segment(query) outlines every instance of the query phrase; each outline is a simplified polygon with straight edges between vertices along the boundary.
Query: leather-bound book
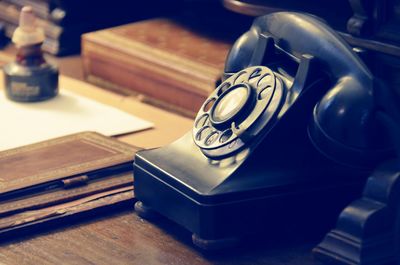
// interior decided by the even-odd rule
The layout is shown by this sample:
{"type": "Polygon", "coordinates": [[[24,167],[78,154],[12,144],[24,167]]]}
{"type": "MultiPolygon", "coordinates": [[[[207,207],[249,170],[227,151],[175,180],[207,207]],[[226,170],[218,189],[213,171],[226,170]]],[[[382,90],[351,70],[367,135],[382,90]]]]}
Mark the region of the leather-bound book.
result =
{"type": "Polygon", "coordinates": [[[95,211],[133,203],[134,196],[133,187],[132,162],[137,148],[108,137],[92,132],[84,132],[0,152],[0,241],[7,236],[17,234],[25,234],[21,231],[32,232],[55,222],[64,221],[94,213],[95,211]]]}
{"type": "Polygon", "coordinates": [[[175,21],[167,19],[152,19],[82,35],[82,53],[85,75],[88,80],[102,86],[118,90],[123,93],[144,95],[148,101],[178,110],[193,115],[198,109],[219,81],[223,70],[225,59],[231,45],[228,41],[212,38],[175,21]]]}

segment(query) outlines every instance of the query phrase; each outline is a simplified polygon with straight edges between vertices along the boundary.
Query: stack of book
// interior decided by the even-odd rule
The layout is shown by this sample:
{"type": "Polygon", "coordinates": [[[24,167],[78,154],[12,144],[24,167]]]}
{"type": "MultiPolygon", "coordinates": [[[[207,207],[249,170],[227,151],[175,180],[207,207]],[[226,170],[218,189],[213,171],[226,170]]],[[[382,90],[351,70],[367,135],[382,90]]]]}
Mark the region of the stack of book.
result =
{"type": "Polygon", "coordinates": [[[108,1],[93,1],[59,0],[0,0],[0,22],[4,23],[6,30],[6,36],[11,37],[18,24],[19,13],[22,7],[28,5],[32,7],[38,18],[38,24],[45,29],[46,39],[43,45],[44,50],[54,55],[64,55],[79,52],[80,46],[80,37],[83,33],[127,23],[154,15],[158,15],[161,10],[165,11],[166,4],[158,4],[151,2],[159,8],[152,8],[150,3],[141,4],[139,7],[135,7],[131,1],[119,0],[114,0],[112,4],[108,1]]]}

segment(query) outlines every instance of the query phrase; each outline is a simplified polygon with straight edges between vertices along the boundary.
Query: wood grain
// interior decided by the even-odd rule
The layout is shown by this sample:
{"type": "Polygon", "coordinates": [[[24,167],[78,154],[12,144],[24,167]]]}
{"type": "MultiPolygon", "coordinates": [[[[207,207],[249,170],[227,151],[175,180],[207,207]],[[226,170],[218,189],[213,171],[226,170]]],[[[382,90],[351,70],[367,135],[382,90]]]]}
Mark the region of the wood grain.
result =
{"type": "MultiPolygon", "coordinates": [[[[296,265],[319,264],[311,257],[311,250],[319,241],[304,243],[300,236],[297,240],[275,239],[269,239],[267,235],[257,238],[251,238],[246,241],[238,248],[209,254],[202,253],[191,244],[191,234],[177,225],[163,218],[152,223],[139,218],[134,211],[132,202],[112,211],[106,209],[93,215],[72,219],[66,224],[48,225],[33,233],[21,233],[0,243],[0,264],[10,265],[91,264],[107,265],[114,264],[183,264],[191,264],[195,265],[206,264],[226,265],[231,264],[249,265],[258,264],[292,264],[296,265]]],[[[167,144],[181,136],[192,127],[192,120],[162,110],[138,101],[131,97],[121,96],[85,83],[65,77],[60,77],[61,89],[68,89],[102,102],[111,105],[155,123],[155,128],[149,130],[117,137],[125,142],[149,148],[167,144]]]]}
{"type": "Polygon", "coordinates": [[[70,227],[62,227],[52,233],[47,233],[21,241],[9,242],[1,246],[0,253],[0,261],[8,265],[20,264],[96,264],[100,265],[119,264],[239,264],[247,265],[258,264],[318,264],[311,256],[310,251],[314,243],[299,244],[290,243],[259,241],[248,243],[236,249],[210,254],[201,253],[189,243],[190,234],[169,221],[161,218],[155,225],[138,217],[133,211],[129,209],[123,212],[88,222],[75,224],[70,227]]]}

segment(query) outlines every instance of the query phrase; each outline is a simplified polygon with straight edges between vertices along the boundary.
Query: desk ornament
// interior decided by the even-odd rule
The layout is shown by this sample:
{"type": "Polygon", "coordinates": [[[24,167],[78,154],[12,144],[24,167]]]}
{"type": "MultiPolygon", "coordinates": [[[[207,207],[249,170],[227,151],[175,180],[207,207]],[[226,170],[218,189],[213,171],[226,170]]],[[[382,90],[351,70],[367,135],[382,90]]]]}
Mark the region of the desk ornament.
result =
{"type": "Polygon", "coordinates": [[[58,69],[54,66],[46,62],[42,52],[41,46],[45,38],[43,29],[37,26],[36,19],[31,7],[26,6],[21,9],[19,22],[19,26],[15,31],[13,35],[12,40],[15,44],[17,48],[17,52],[16,61],[8,64],[4,67],[6,95],[11,100],[22,102],[29,102],[42,101],[56,96],[58,92],[58,69]]]}

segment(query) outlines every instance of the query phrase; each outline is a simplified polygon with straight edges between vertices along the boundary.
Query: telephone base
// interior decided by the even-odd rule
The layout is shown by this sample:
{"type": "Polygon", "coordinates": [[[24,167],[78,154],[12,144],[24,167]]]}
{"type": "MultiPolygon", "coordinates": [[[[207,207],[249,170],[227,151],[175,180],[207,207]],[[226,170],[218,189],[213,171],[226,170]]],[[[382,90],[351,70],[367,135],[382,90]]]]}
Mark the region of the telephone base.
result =
{"type": "MultiPolygon", "coordinates": [[[[230,248],[237,246],[240,242],[240,237],[231,237],[216,239],[205,239],[194,233],[192,235],[192,241],[194,245],[201,249],[209,251],[230,248]]],[[[134,209],[138,216],[149,221],[155,220],[160,218],[160,214],[144,204],[140,201],[137,201],[134,205],[134,209]]]]}
{"type": "MultiPolygon", "coordinates": [[[[329,171],[325,173],[323,181],[318,178],[311,178],[304,172],[300,166],[291,170],[289,160],[278,159],[286,164],[277,168],[285,169],[293,175],[285,174],[254,159],[247,159],[238,169],[238,164],[230,166],[235,167],[232,174],[224,175],[223,168],[210,166],[199,151],[193,151],[189,157],[174,148],[181,148],[180,141],[168,146],[151,150],[144,150],[137,153],[134,167],[135,183],[135,195],[138,201],[135,206],[139,215],[146,219],[151,219],[154,211],[187,229],[194,235],[192,239],[194,244],[204,250],[212,250],[230,247],[240,243],[238,239],[254,235],[267,235],[268,239],[285,237],[289,239],[303,231],[307,231],[307,238],[319,236],[328,231],[333,225],[338,213],[352,200],[357,197],[360,193],[362,179],[340,178],[328,175],[329,171]],[[212,184],[211,192],[206,193],[199,189],[212,184]]],[[[186,137],[181,140],[186,148],[190,148],[186,141],[191,139],[186,137]]],[[[264,160],[266,156],[257,155],[264,160]]]]}

